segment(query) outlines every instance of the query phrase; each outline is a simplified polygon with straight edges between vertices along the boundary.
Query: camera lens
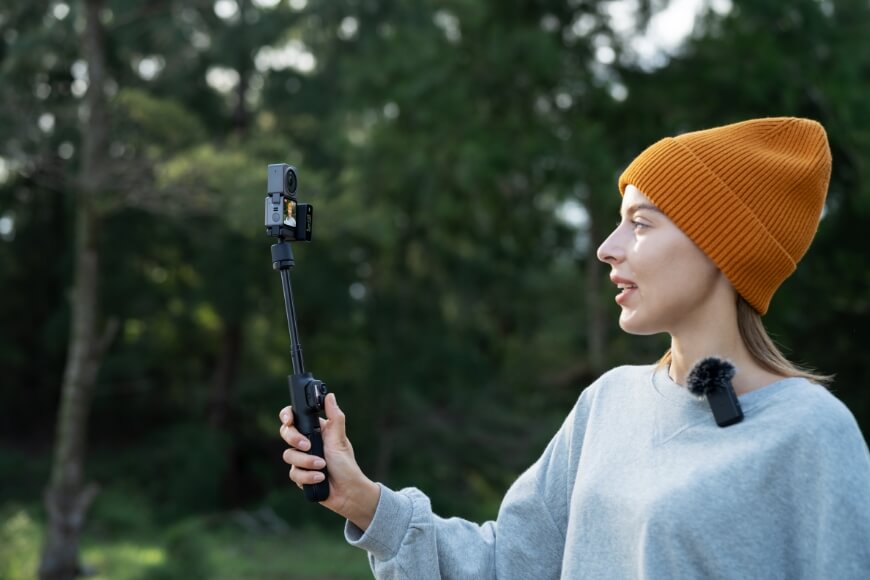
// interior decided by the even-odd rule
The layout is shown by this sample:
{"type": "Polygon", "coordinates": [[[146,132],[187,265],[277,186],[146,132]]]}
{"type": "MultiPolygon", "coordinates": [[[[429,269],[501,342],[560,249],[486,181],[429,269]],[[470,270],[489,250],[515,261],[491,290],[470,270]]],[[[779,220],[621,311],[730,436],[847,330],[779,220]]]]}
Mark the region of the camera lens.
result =
{"type": "Polygon", "coordinates": [[[295,194],[297,187],[297,177],[295,172],[292,168],[288,168],[285,178],[286,178],[286,183],[287,191],[290,195],[295,194]]]}

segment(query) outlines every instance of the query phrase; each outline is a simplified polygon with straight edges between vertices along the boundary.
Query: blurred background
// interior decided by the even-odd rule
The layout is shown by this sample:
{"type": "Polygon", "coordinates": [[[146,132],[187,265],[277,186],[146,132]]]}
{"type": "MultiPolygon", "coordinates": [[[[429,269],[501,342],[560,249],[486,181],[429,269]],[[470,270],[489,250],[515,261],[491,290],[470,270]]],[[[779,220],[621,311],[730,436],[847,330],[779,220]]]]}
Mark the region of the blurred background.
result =
{"type": "Polygon", "coordinates": [[[306,366],[337,393],[360,464],[370,477],[396,488],[413,485],[430,495],[437,513],[481,520],[493,518],[506,488],[540,453],[584,387],[613,365],[653,363],[668,347],[668,336],[634,337],[620,332],[613,288],[594,252],[618,219],[617,176],[636,154],[660,137],[759,116],[806,115],[827,127],[834,158],[831,188],[817,238],[800,267],[775,296],[764,323],[791,360],[837,376],[832,390],[853,411],[866,435],[870,426],[870,378],[863,349],[870,341],[870,256],[865,245],[870,209],[870,42],[870,4],[864,0],[150,0],[2,1],[0,15],[0,578],[34,578],[41,561],[80,561],[79,572],[98,578],[370,578],[365,554],[344,544],[341,518],[305,500],[288,479],[276,413],[289,402],[290,347],[279,276],[273,271],[262,219],[267,163],[289,162],[299,168],[299,200],[315,205],[314,242],[295,245],[297,264],[292,277],[306,366]]]}

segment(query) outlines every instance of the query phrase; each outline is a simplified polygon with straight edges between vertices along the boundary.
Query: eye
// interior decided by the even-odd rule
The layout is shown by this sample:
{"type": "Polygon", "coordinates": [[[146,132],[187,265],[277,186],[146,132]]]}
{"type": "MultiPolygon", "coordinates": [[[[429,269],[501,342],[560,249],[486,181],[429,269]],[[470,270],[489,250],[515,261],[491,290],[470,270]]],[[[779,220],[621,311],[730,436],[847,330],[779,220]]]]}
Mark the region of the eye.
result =
{"type": "Polygon", "coordinates": [[[632,220],[631,222],[635,230],[636,229],[639,227],[643,228],[650,227],[646,224],[644,224],[640,222],[632,220]]]}

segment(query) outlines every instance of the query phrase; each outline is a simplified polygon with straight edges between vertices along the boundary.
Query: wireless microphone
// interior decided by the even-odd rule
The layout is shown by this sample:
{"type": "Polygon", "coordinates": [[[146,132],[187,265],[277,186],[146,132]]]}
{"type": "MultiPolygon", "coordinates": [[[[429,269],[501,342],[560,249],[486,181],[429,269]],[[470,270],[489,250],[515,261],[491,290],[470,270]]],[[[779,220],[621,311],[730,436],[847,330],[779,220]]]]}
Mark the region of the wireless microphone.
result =
{"type": "Polygon", "coordinates": [[[735,367],[730,362],[712,356],[699,360],[689,372],[687,380],[687,386],[690,392],[697,396],[705,396],[712,411],[718,427],[726,427],[742,421],[744,417],[740,403],[736,395],[731,381],[736,373],[735,367]]]}

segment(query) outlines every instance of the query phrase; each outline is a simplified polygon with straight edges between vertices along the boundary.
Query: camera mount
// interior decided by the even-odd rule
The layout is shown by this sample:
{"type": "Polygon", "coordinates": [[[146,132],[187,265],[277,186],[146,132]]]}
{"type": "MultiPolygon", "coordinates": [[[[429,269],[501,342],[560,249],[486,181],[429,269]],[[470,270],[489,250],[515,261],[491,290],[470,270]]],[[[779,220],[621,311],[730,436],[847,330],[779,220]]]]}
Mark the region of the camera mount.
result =
{"type": "MultiPolygon", "coordinates": [[[[326,385],[305,370],[296,319],[290,275],[290,270],[296,267],[291,242],[311,241],[313,226],[313,209],[312,205],[296,203],[298,179],[295,167],[285,164],[269,164],[267,171],[267,193],[265,205],[265,223],[267,235],[278,238],[278,242],[271,246],[273,269],[278,271],[281,278],[285,309],[291,343],[291,357],[293,372],[288,378],[294,422],[298,430],[310,440],[311,447],[308,453],[324,458],[323,440],[320,425],[320,414],[324,408],[325,398],[328,392],[326,385]]],[[[304,497],[313,503],[323,501],[329,497],[328,472],[323,468],[324,480],[316,484],[303,486],[304,497]]]]}

